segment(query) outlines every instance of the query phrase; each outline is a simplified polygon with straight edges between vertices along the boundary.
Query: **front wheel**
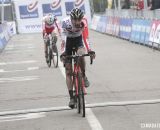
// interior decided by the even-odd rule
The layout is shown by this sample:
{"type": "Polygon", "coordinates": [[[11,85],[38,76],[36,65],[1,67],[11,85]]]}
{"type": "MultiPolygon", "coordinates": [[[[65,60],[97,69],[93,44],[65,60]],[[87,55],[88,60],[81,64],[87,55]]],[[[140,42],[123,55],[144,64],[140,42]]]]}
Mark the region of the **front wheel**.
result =
{"type": "Polygon", "coordinates": [[[47,53],[48,51],[47,58],[47,63],[48,67],[51,67],[51,63],[52,55],[52,51],[49,47],[48,45],[47,50],[48,48],[47,53]]]}
{"type": "Polygon", "coordinates": [[[79,95],[78,93],[79,100],[80,110],[81,115],[82,113],[82,117],[85,117],[85,101],[83,87],[82,82],[83,78],[81,73],[78,73],[78,91],[79,95]]]}
{"type": "Polygon", "coordinates": [[[58,66],[58,50],[56,45],[53,45],[52,58],[54,67],[57,68],[58,66]]]}

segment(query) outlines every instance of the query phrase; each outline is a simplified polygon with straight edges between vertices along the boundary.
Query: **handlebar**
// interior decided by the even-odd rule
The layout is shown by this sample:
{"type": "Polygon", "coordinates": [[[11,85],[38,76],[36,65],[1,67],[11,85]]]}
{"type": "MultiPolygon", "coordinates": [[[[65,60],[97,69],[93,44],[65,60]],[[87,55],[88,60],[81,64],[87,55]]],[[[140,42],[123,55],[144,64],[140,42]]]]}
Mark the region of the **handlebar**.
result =
{"type": "Polygon", "coordinates": [[[93,64],[93,59],[90,54],[86,54],[78,55],[80,54],[70,55],[63,54],[60,56],[63,56],[67,58],[71,58],[74,59],[81,57],[90,56],[90,64],[93,64]]]}

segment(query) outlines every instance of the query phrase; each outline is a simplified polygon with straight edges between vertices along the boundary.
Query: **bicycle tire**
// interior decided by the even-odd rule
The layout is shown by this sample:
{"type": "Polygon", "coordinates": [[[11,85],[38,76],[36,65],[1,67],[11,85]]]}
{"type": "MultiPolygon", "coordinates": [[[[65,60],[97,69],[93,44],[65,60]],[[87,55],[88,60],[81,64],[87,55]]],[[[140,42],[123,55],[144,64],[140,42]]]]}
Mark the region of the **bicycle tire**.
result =
{"type": "Polygon", "coordinates": [[[83,88],[82,83],[83,77],[82,79],[82,75],[79,71],[78,73],[78,89],[79,93],[78,91],[79,95],[78,93],[79,97],[79,99],[80,103],[79,101],[80,105],[79,103],[80,107],[80,112],[82,115],[82,117],[85,117],[85,101],[83,88]]]}
{"type": "Polygon", "coordinates": [[[52,56],[53,64],[56,69],[58,66],[58,50],[56,45],[53,46],[52,56]]]}
{"type": "MultiPolygon", "coordinates": [[[[76,79],[78,81],[76,74],[73,73],[73,82],[74,88],[73,89],[74,93],[75,107],[76,109],[77,107],[77,113],[81,114],[80,113],[80,102],[79,95],[76,94],[78,87],[77,85],[76,87],[76,79]]],[[[78,83],[77,84],[78,86],[78,83]]]]}
{"type": "Polygon", "coordinates": [[[48,67],[51,67],[51,63],[52,55],[52,51],[48,46],[48,53],[49,51],[48,56],[48,63],[47,61],[48,67]]]}

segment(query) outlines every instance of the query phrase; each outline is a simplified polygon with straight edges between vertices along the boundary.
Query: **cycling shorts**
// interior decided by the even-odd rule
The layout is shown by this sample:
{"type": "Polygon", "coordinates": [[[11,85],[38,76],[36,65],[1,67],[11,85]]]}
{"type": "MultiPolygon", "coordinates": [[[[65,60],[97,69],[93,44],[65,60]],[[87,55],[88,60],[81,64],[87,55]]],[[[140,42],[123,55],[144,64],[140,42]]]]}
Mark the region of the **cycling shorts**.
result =
{"type": "MultiPolygon", "coordinates": [[[[82,35],[78,37],[72,37],[74,38],[67,37],[66,41],[66,45],[65,54],[68,55],[72,55],[74,50],[76,53],[79,47],[80,48],[84,47],[82,39],[82,35]]],[[[69,58],[68,57],[65,61],[65,64],[67,62],[68,63],[72,63],[72,60],[69,58]]]]}

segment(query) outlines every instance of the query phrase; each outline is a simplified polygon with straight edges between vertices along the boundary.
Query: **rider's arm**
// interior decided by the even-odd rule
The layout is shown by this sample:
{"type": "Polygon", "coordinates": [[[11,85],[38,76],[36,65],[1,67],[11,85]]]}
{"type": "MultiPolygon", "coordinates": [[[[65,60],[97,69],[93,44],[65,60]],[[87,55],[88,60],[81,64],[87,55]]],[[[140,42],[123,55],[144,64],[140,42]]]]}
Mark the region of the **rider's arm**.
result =
{"type": "Polygon", "coordinates": [[[58,24],[57,18],[56,17],[54,21],[56,22],[54,22],[58,32],[61,38],[61,30],[59,25],[58,24]]]}
{"type": "Polygon", "coordinates": [[[47,17],[43,17],[42,22],[42,24],[43,36],[44,37],[46,33],[45,24],[45,18],[47,17]]]}
{"type": "Polygon", "coordinates": [[[83,21],[84,27],[82,34],[83,39],[85,47],[86,47],[87,51],[87,52],[91,51],[91,44],[89,40],[89,32],[88,34],[89,30],[88,32],[88,26],[87,19],[85,18],[83,18],[82,23],[83,21]]]}
{"type": "Polygon", "coordinates": [[[65,21],[62,21],[62,25],[61,36],[62,41],[61,46],[61,52],[64,53],[65,51],[66,45],[65,41],[66,43],[66,25],[65,21]]]}

